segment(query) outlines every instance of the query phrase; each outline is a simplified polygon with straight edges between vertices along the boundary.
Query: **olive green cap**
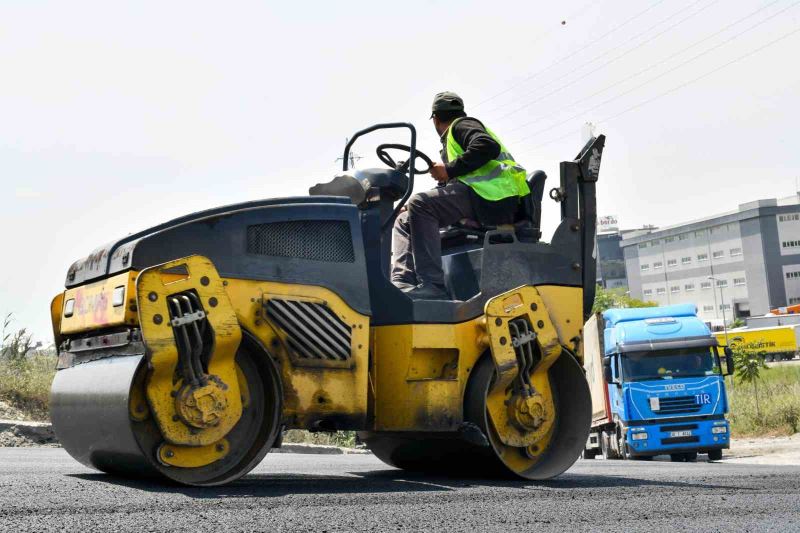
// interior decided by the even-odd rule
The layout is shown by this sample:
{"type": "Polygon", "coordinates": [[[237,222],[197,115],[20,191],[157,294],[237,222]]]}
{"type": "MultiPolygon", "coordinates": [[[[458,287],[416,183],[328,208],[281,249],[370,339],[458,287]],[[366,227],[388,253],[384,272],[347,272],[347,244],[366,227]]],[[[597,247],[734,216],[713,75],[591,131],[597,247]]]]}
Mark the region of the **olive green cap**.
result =
{"type": "Polygon", "coordinates": [[[438,111],[464,111],[464,103],[460,96],[453,92],[445,91],[435,95],[432,106],[432,114],[438,111]]]}

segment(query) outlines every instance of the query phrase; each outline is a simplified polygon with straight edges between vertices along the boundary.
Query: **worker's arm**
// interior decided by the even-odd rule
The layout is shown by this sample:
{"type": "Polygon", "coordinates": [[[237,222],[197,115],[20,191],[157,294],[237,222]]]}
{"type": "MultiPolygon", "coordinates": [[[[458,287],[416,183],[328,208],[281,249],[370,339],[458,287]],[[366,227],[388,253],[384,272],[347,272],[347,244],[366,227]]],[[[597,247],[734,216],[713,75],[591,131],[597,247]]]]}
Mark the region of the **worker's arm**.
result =
{"type": "Polygon", "coordinates": [[[488,162],[498,157],[502,148],[486,131],[480,122],[471,118],[465,118],[456,122],[453,131],[454,138],[463,149],[464,153],[454,160],[447,162],[445,166],[449,178],[456,178],[467,174],[476,170],[488,162]]]}

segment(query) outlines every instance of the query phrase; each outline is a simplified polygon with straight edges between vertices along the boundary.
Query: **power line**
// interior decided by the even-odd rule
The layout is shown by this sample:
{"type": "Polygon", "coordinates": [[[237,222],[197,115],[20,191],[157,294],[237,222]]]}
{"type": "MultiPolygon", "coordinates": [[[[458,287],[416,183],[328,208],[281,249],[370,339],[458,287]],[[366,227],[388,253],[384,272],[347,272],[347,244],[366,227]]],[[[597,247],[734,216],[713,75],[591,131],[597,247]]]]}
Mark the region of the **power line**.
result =
{"type": "Polygon", "coordinates": [[[658,62],[651,64],[645,68],[604,88],[545,115],[540,116],[519,126],[506,131],[513,132],[547,118],[558,114],[568,108],[573,107],[627,81],[635,78],[646,72],[658,67],[672,59],[697,46],[723,33],[732,27],[768,8],[781,0],[773,0],[755,11],[729,24],[712,34],[672,54],[658,62]]]}
{"type": "MultiPolygon", "coordinates": [[[[675,86],[670,89],[627,108],[617,113],[599,120],[596,124],[604,123],[617,118],[629,112],[644,106],[681,89],[716,73],[740,61],[750,57],[800,32],[800,26],[767,43],[720,66],[697,77],[675,86]]],[[[529,153],[533,150],[564,139],[569,136],[581,132],[580,128],[559,137],[534,146],[522,153],[529,153]]]]}
{"type": "Polygon", "coordinates": [[[643,15],[665,1],[666,0],[658,0],[647,8],[628,19],[622,23],[581,48],[555,61],[548,66],[528,76],[516,83],[511,85],[504,90],[477,103],[473,107],[478,107],[496,98],[505,94],[519,86],[536,77],[558,64],[572,57],[628,24],[637,18],[643,15]]]}
{"type": "Polygon", "coordinates": [[[610,98],[603,101],[590,108],[552,125],[531,134],[516,141],[521,142],[551,130],[553,128],[580,117],[585,114],[614,101],[634,91],[675,71],[717,49],[731,42],[740,36],[750,31],[794,7],[800,4],[800,0],[766,18],[738,33],[712,47],[707,49],[700,53],[668,70],[610,98]]]}
{"type": "MultiPolygon", "coordinates": [[[[711,2],[635,46],[627,50],[581,76],[525,104],[515,108],[496,118],[498,121],[513,115],[550,96],[559,92],[563,89],[572,85],[622,58],[655,40],[671,30],[715,4],[720,0],[712,0],[711,2]]],[[[696,5],[704,0],[696,0],[696,1],[627,40],[619,45],[596,56],[592,59],[551,81],[531,90],[528,95],[534,94],[539,90],[567,77],[600,59],[609,53],[642,36],[647,35],[650,31],[696,5]]],[[[513,100],[497,107],[492,111],[517,103],[513,100]]]]}

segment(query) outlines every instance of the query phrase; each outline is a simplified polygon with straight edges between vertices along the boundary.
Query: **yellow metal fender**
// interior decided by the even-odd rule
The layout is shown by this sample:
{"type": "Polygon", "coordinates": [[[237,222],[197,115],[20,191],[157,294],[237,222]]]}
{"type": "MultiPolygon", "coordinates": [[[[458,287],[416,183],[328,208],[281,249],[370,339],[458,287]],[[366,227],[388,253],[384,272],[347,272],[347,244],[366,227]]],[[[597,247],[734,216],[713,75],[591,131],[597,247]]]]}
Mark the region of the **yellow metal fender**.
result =
{"type": "Polygon", "coordinates": [[[547,370],[561,354],[562,350],[557,331],[540,294],[534,286],[524,286],[499,295],[488,301],[485,307],[487,337],[496,368],[497,378],[488,393],[486,404],[490,419],[502,443],[509,446],[528,448],[531,455],[536,455],[545,448],[541,445],[550,438],[556,414],[547,370]],[[515,394],[511,386],[520,370],[512,341],[509,321],[525,316],[536,335],[535,341],[539,346],[541,358],[531,372],[531,383],[536,391],[532,396],[525,398],[515,394]]]}
{"type": "Polygon", "coordinates": [[[242,414],[242,397],[235,362],[235,356],[241,340],[241,330],[223,282],[209,259],[201,256],[189,256],[142,270],[136,281],[139,319],[147,352],[150,371],[145,384],[145,394],[152,414],[165,440],[174,445],[206,447],[219,442],[234,426],[242,414]],[[178,351],[170,319],[167,296],[194,290],[201,302],[213,334],[213,352],[208,363],[208,372],[214,389],[212,398],[217,406],[224,406],[215,412],[215,423],[202,428],[190,427],[181,421],[181,415],[186,416],[187,403],[191,406],[196,402],[205,401],[198,395],[186,402],[179,402],[183,381],[175,378],[178,359],[178,351]]]}

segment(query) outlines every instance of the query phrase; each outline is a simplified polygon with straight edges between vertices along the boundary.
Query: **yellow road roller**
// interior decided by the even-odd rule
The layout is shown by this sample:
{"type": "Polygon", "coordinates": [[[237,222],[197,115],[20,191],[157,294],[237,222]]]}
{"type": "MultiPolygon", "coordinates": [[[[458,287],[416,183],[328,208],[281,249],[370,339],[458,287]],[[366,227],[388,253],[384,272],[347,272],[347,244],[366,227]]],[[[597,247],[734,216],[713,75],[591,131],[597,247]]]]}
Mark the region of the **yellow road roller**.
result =
{"type": "Polygon", "coordinates": [[[575,159],[560,163],[560,182],[548,195],[561,206],[561,221],[548,244],[540,239],[541,206],[546,176],[540,170],[529,175],[530,195],[521,199],[513,226],[485,227],[472,223],[441,229],[444,276],[453,301],[412,300],[389,281],[392,225],[412,192],[415,176],[427,171],[432,161],[416,149],[416,132],[410,123],[387,123],[357,131],[343,151],[343,173],[311,188],[308,196],[255,201],[193,213],[102,246],[68,268],[65,291],[52,300],[51,311],[59,365],[51,390],[51,418],[59,441],[77,461],[101,471],[127,477],[151,476],[187,485],[208,486],[231,482],[254,468],[272,448],[280,447],[284,430],[326,431],[353,430],[381,461],[403,469],[473,476],[508,475],[534,480],[552,478],[570,467],[584,448],[590,424],[590,396],[582,368],[582,326],[592,307],[595,282],[596,185],[605,138],[591,138],[575,159]],[[379,145],[376,152],[387,168],[348,169],[351,146],[364,135],[386,129],[409,132],[409,144],[379,145]],[[405,161],[395,162],[391,150],[401,150],[405,161]]]}

